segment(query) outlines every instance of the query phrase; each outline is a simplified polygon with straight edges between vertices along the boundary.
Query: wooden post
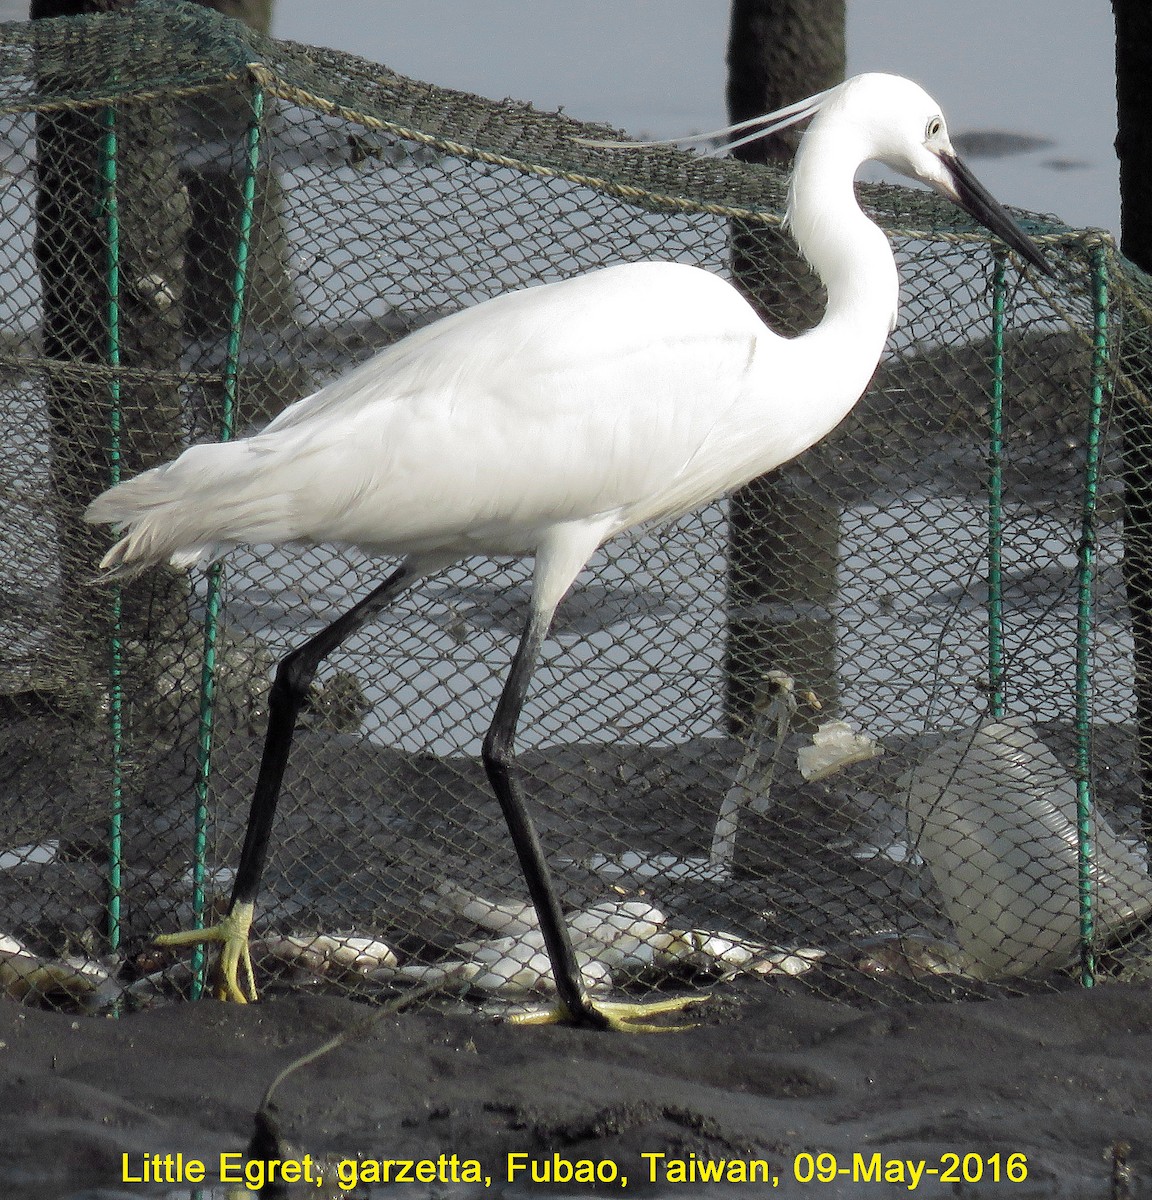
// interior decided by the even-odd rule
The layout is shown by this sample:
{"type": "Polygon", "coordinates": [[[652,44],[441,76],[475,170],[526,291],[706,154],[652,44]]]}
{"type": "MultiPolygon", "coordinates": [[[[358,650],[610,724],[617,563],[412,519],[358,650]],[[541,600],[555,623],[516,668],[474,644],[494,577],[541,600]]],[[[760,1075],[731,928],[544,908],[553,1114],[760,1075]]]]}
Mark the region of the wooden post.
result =
{"type": "MultiPolygon", "coordinates": [[[[1137,757],[1142,794],[1142,828],[1152,863],[1152,348],[1147,330],[1126,337],[1122,352],[1126,377],[1142,394],[1125,400],[1122,415],[1124,446],[1124,576],[1131,618],[1134,649],[1137,757]]],[[[1152,111],[1152,8],[1143,0],[1113,0],[1116,34],[1116,62],[1118,130],[1116,146],[1120,167],[1121,217],[1121,249],[1128,258],[1146,272],[1152,272],[1152,132],[1147,115],[1152,111]]]]}
{"type": "MultiPolygon", "coordinates": [[[[70,663],[70,679],[45,681],[51,708],[91,710],[108,678],[109,594],[90,585],[108,539],[107,531],[86,526],[81,516],[88,502],[108,485],[111,408],[108,364],[108,233],[103,193],[105,138],[102,109],[86,107],[45,111],[37,115],[37,186],[35,250],[43,297],[42,338],[44,356],[61,364],[47,379],[53,510],[60,574],[57,660],[70,663]]],[[[117,189],[121,270],[119,443],[121,472],[129,475],[172,456],[182,444],[178,378],[180,369],[184,246],[187,235],[187,200],[176,173],[172,150],[173,106],[154,103],[116,105],[117,189]]],[[[144,647],[185,610],[186,582],[172,573],[155,572],[143,586],[125,590],[119,630],[131,659],[145,667],[137,682],[154,677],[144,647]]],[[[87,0],[31,0],[33,20],[106,12],[131,7],[128,1],[96,4],[87,0]]],[[[50,62],[40,55],[37,66],[41,84],[58,92],[87,85],[77,64],[50,62]]]]}
{"type": "MultiPolygon", "coordinates": [[[[830,611],[835,592],[840,519],[836,505],[821,489],[796,485],[800,475],[787,467],[752,482],[732,497],[730,513],[728,645],[726,649],[727,715],[734,732],[744,728],[767,671],[782,670],[819,697],[827,713],[838,697],[835,663],[836,635],[830,611]]],[[[747,119],[828,88],[843,79],[845,67],[845,0],[733,0],[728,55],[728,109],[732,122],[747,119]]],[[[732,222],[732,264],[734,280],[764,318],[776,331],[790,336],[818,323],[824,307],[823,289],[786,235],[774,229],[732,222]]],[[[747,161],[790,165],[799,134],[786,131],[741,147],[735,154],[747,161]]],[[[802,729],[812,718],[799,716],[796,725],[802,729]]]]}

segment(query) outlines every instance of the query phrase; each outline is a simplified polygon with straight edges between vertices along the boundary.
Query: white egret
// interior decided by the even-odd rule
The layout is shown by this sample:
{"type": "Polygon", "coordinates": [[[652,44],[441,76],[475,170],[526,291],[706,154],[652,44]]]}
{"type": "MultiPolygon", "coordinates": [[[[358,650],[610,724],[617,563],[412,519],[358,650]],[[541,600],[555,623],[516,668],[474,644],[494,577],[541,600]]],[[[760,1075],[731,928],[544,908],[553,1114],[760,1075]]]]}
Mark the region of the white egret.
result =
{"type": "Polygon", "coordinates": [[[258,434],[226,443],[194,445],[175,460],[110,489],[90,504],[88,520],[115,524],[123,534],[101,563],[111,576],[124,576],[165,561],[181,567],[215,559],[239,543],[344,543],[402,560],[392,575],[326,628],[282,659],[272,683],[268,731],[229,912],[219,926],[165,937],[167,944],[221,940],[217,993],[239,1001],[256,996],[247,941],[297,714],[320,661],[413,582],[469,555],[534,555],[534,590],[527,622],[482,750],[483,762],[510,828],[553,967],[563,1016],[588,1026],[639,1029],[644,1013],[686,1002],[614,1006],[588,999],[550,874],[515,775],[514,737],[531,675],[557,605],[598,545],[624,530],[686,512],[786,462],[836,427],[865,389],[896,319],[899,277],[887,238],[857,206],[852,178],[864,160],[878,160],[950,197],[1040,270],[1051,271],[1043,255],[955,157],[939,107],[919,86],[899,77],[869,73],[759,121],[760,132],[813,117],[797,154],[786,216],[796,243],[827,287],[828,307],[818,327],[789,340],[769,330],[734,286],[701,269],[665,261],[620,265],[498,297],[427,326],[290,407],[258,434]]]}

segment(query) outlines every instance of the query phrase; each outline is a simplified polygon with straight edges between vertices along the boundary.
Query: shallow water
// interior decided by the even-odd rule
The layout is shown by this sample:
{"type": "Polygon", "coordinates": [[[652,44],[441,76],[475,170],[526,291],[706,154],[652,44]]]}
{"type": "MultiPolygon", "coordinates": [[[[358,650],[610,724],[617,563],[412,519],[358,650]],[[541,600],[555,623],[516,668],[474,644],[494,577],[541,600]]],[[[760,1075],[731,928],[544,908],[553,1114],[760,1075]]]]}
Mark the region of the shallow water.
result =
{"type": "MultiPolygon", "coordinates": [[[[614,544],[598,554],[559,613],[538,684],[526,707],[521,744],[527,747],[606,738],[624,744],[671,744],[718,733],[722,726],[725,505],[720,503],[654,534],[614,544]],[[676,569],[690,555],[703,565],[686,579],[676,569]],[[717,550],[701,558],[701,530],[717,550]]],[[[875,738],[952,727],[980,718],[986,710],[988,619],[983,586],[986,509],[979,502],[957,497],[905,496],[851,507],[841,514],[839,592],[833,611],[838,637],[842,712],[875,738]]],[[[404,597],[363,636],[331,656],[324,670],[348,669],[358,677],[372,706],[368,735],[400,749],[443,755],[475,752],[487,728],[528,603],[528,565],[478,562],[455,568],[404,597]]],[[[1008,710],[1040,722],[1070,719],[1075,660],[1075,525],[1059,516],[1022,510],[1014,515],[1005,555],[1005,652],[1008,710]]],[[[227,616],[272,645],[287,648],[316,629],[381,576],[380,565],[309,551],[305,560],[278,551],[259,561],[238,552],[229,568],[227,616]],[[332,582],[312,591],[316,577],[332,582]]],[[[1116,594],[1119,535],[1104,527],[1098,567],[1111,591],[1100,590],[1093,703],[1095,720],[1125,722],[1132,712],[1131,640],[1125,611],[1116,594]]]]}

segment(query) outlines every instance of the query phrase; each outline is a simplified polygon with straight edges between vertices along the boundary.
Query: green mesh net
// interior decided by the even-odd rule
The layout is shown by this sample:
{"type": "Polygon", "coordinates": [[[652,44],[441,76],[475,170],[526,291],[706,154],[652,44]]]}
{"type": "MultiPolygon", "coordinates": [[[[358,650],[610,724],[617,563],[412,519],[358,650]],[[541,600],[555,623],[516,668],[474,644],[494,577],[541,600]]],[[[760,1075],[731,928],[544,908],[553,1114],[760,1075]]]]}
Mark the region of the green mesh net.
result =
{"type": "MultiPolygon", "coordinates": [[[[897,247],[903,316],[869,392],[831,437],[782,471],[703,511],[605,546],[560,610],[521,727],[521,771],[596,985],[643,991],[741,977],[858,1002],[967,997],[1144,975],[1143,923],[1152,907],[1144,853],[1140,736],[1147,672],[1147,284],[1103,235],[1037,217],[1024,222],[1059,266],[1055,280],[1023,275],[957,212],[921,192],[870,185],[860,197],[897,247]]],[[[621,154],[574,142],[611,131],[409,80],[343,53],[267,40],[193,5],[144,3],[122,15],[0,26],[3,324],[0,340],[0,624],[0,980],[28,1001],[103,1010],[198,993],[200,968],[154,951],[151,936],[211,919],[226,904],[258,758],[273,663],[384,577],[390,566],[349,551],[242,548],[209,573],[154,572],[117,590],[90,586],[109,534],[82,524],[83,507],[111,481],[170,458],[189,442],[245,431],[372,352],[437,317],[515,288],[630,259],[675,258],[731,277],[784,328],[805,323],[820,300],[779,231],[786,180],[770,169],[662,150],[621,154]]],[[[290,764],[258,918],[257,967],[264,987],[323,987],[375,998],[433,984],[430,1001],[473,1009],[520,1003],[547,986],[531,963],[533,924],[512,850],[477,758],[529,601],[528,565],[476,559],[430,579],[334,654],[322,670],[290,764]]]]}

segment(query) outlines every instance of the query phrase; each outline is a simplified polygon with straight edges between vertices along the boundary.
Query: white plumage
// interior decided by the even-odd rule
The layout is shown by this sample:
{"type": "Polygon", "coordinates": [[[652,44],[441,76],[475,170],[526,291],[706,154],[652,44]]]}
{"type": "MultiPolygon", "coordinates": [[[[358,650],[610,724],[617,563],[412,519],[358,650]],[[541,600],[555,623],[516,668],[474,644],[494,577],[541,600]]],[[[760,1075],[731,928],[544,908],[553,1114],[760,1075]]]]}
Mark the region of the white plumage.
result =
{"type": "Polygon", "coordinates": [[[445,555],[449,560],[475,553],[531,553],[550,529],[564,522],[596,522],[599,541],[643,521],[680,514],[793,456],[838,422],[866,383],[887,333],[887,319],[873,323],[871,354],[829,377],[819,335],[790,344],[766,328],[737,290],[713,274],[682,264],[649,262],[610,267],[581,277],[512,293],[448,317],[398,343],[284,412],[261,433],[231,442],[190,447],[178,460],[113,488],[91,505],[89,519],[128,524],[128,537],[109,553],[105,566],[131,572],[168,559],[181,567],[216,556],[239,543],[351,543],[388,555],[445,555]]]}
{"type": "Polygon", "coordinates": [[[1049,271],[1043,256],[955,157],[938,106],[915,84],[891,75],[864,75],[755,123],[762,133],[812,116],[795,164],[787,219],[798,244],[827,287],[828,309],[816,329],[788,340],[769,330],[734,287],[704,270],[667,261],[621,265],[495,298],[416,332],[288,409],[260,433],[228,443],[193,447],[171,463],[114,487],[92,502],[87,518],[120,526],[123,535],[102,562],[108,572],[127,575],[166,560],[184,566],[214,558],[238,543],[348,543],[403,560],[395,575],[282,662],[270,700],[270,728],[228,919],[203,935],[225,941],[226,993],[240,999],[236,963],[247,962],[247,936],[295,718],[316,668],[331,649],[412,581],[467,555],[535,554],[535,584],[529,621],[484,748],[484,762],[509,822],[567,1013],[592,1024],[611,1020],[588,1002],[555,892],[516,784],[512,743],[531,672],[556,606],[597,545],[628,527],[685,512],[781,464],[822,438],[844,417],[868,383],[896,317],[899,278],[887,239],[856,204],[852,177],[863,160],[876,159],[928,184],[966,208],[1034,265],[1049,271]]]}
{"type": "Polygon", "coordinates": [[[105,567],[127,574],[168,559],[182,567],[217,556],[240,542],[352,543],[386,555],[432,557],[434,566],[475,553],[532,553],[566,522],[595,527],[592,545],[640,522],[681,514],[780,464],[817,441],[841,420],[868,382],[896,316],[898,281],[888,241],[856,204],[851,178],[860,160],[879,156],[947,191],[956,187],[945,161],[950,151],[942,124],[933,146],[925,141],[926,124],[937,108],[915,84],[872,74],[826,93],[797,158],[788,218],[798,243],[829,288],[829,310],[820,325],[801,337],[785,340],[767,328],[735,288],[708,272],[681,263],[629,263],[498,297],[437,322],[382,352],[282,413],[259,434],[228,443],[192,447],[174,462],[111,489],[92,504],[88,519],[124,525],[127,535],[105,558],[105,567]],[[896,135],[878,118],[896,111],[902,127],[896,135]]]}

